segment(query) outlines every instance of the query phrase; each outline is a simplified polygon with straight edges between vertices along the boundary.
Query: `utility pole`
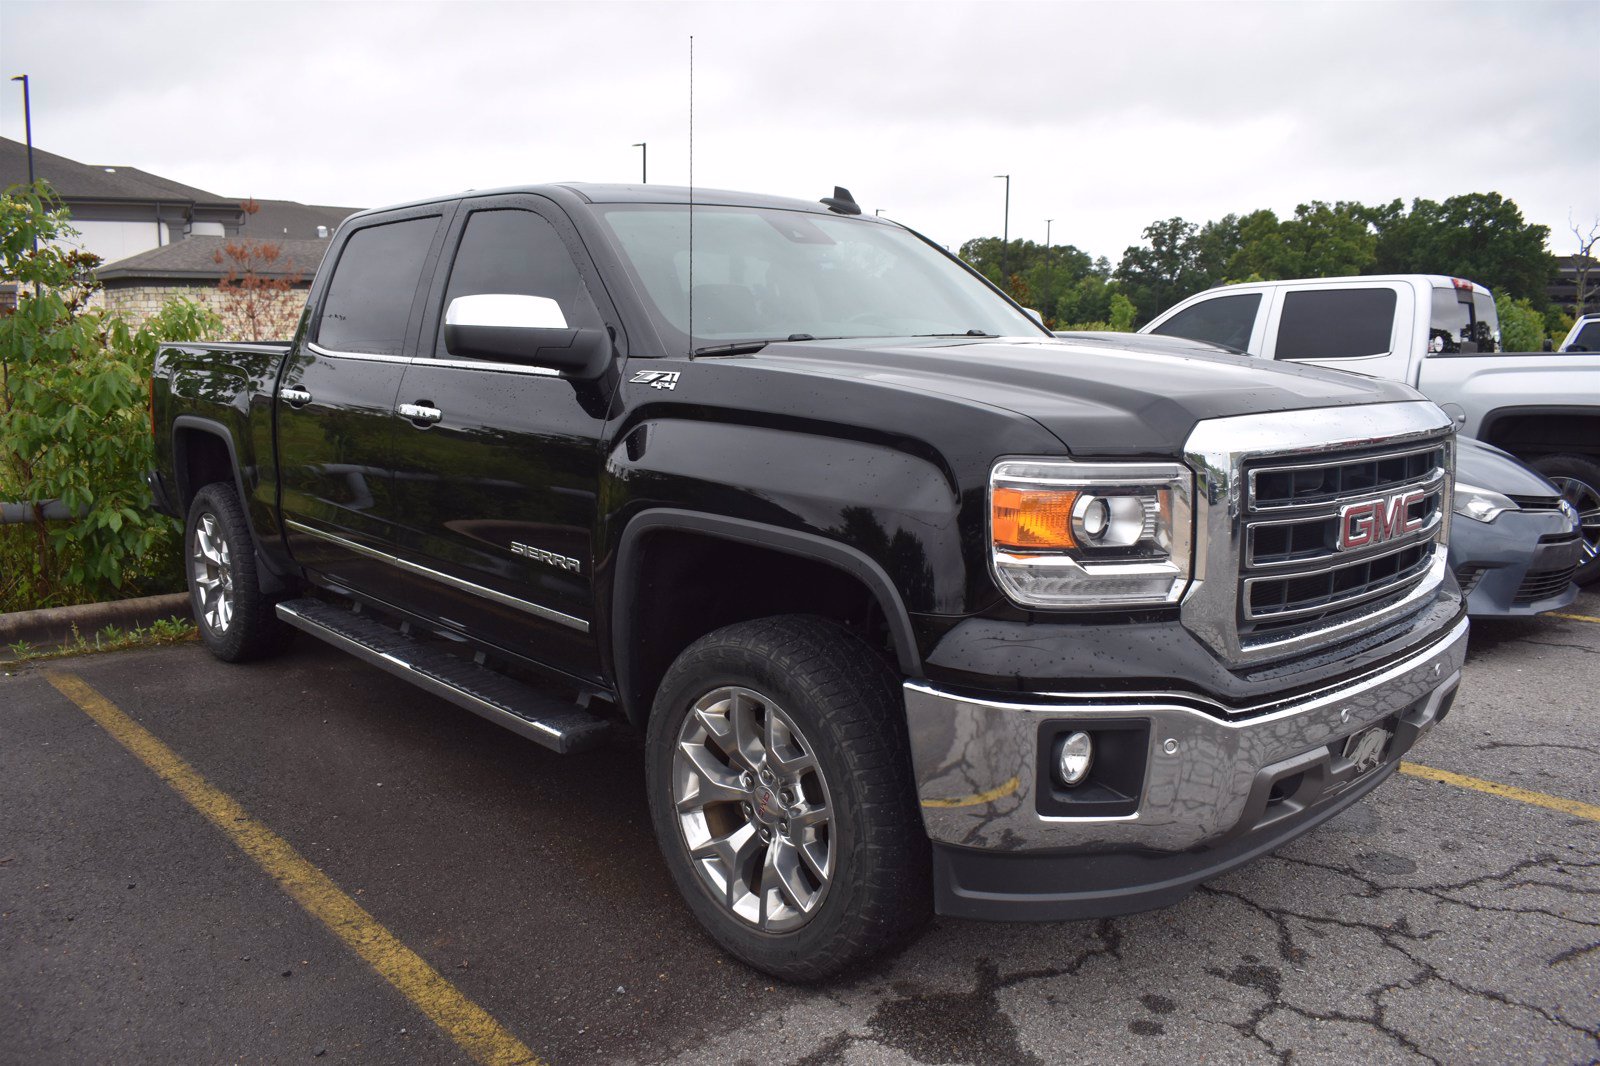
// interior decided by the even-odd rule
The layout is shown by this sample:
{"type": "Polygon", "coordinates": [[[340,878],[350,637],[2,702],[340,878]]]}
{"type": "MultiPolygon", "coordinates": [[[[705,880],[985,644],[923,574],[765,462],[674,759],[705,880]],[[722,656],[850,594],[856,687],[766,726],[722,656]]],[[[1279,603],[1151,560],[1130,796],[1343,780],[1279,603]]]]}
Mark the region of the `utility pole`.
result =
{"type": "Polygon", "coordinates": [[[1009,174],[993,176],[1005,180],[1005,201],[1001,260],[1002,274],[1001,288],[1007,288],[1009,281],[1008,261],[1009,255],[1009,194],[1011,178],[1009,174]]]}
{"type": "Polygon", "coordinates": [[[641,183],[646,185],[648,181],[647,174],[647,142],[641,142],[631,146],[640,147],[642,151],[641,158],[641,183]]]}
{"type": "Polygon", "coordinates": [[[1053,219],[1046,219],[1047,231],[1046,242],[1046,246],[1047,259],[1051,244],[1051,240],[1050,236],[1053,219]]]}

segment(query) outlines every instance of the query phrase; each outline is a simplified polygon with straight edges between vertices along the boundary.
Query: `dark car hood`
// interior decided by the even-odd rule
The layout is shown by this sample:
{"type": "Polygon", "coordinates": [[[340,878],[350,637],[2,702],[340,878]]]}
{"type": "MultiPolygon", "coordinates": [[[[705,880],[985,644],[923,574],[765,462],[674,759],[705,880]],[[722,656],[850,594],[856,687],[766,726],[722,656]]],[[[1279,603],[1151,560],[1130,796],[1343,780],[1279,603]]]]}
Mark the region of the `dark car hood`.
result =
{"type": "Polygon", "coordinates": [[[1177,455],[1196,423],[1206,419],[1251,413],[1418,400],[1420,395],[1404,385],[1311,367],[1274,364],[1247,356],[1132,345],[1114,347],[1027,338],[1023,339],[828,341],[770,344],[753,358],[764,366],[930,392],[1013,411],[1039,422],[1075,453],[1177,455]]]}
{"type": "Polygon", "coordinates": [[[1543,477],[1504,451],[1471,438],[1460,437],[1458,441],[1456,472],[1456,481],[1509,496],[1528,498],[1555,498],[1561,495],[1560,491],[1543,477]]]}

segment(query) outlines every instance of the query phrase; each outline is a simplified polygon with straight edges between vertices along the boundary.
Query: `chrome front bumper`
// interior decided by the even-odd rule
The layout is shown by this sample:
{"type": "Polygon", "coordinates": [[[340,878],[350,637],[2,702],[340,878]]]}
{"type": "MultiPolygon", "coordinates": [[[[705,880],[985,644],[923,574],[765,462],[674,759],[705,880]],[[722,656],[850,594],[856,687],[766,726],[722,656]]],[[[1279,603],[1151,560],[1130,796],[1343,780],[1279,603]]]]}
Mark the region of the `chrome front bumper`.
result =
{"type": "Polygon", "coordinates": [[[1288,829],[1303,813],[1333,805],[1338,797],[1386,772],[1443,713],[1459,682],[1469,627],[1464,617],[1446,635],[1398,662],[1323,690],[1259,707],[1229,710],[1181,693],[1043,695],[1013,702],[956,695],[913,681],[904,686],[914,768],[927,832],[935,845],[995,852],[1179,852],[1249,834],[1288,829]],[[1055,718],[1079,722],[1145,720],[1150,725],[1143,783],[1134,813],[1104,818],[1040,814],[1039,727],[1055,718]],[[1380,767],[1362,773],[1340,754],[1344,738],[1381,722],[1395,730],[1380,767]]]}

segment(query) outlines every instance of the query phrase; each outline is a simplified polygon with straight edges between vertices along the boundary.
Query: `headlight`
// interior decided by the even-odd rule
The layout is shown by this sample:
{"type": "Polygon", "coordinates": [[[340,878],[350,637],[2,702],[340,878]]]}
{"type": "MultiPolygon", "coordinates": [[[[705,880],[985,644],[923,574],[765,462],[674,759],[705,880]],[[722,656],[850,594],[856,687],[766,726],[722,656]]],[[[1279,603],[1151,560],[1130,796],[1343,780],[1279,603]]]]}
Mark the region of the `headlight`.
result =
{"type": "Polygon", "coordinates": [[[1520,509],[1516,503],[1502,494],[1462,482],[1456,481],[1453,507],[1454,513],[1482,522],[1491,522],[1504,511],[1520,509]]]}
{"type": "Polygon", "coordinates": [[[1099,608],[1176,604],[1188,584],[1191,566],[1191,474],[1179,464],[1129,463],[1082,463],[1060,460],[1006,460],[992,468],[990,490],[990,535],[992,564],[998,582],[1009,598],[1024,607],[1099,608]]]}

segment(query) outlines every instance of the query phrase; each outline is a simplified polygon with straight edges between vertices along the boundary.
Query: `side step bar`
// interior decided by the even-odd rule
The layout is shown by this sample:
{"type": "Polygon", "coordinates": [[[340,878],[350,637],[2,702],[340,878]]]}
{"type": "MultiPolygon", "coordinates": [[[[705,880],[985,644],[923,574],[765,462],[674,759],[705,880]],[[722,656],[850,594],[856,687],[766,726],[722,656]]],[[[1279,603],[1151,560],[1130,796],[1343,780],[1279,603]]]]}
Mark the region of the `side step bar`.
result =
{"type": "Polygon", "coordinates": [[[609,733],[608,722],[496,672],[461,659],[366,616],[316,599],[304,598],[278,603],[275,611],[281,620],[457,705],[562,754],[585,750],[599,745],[609,733]]]}

